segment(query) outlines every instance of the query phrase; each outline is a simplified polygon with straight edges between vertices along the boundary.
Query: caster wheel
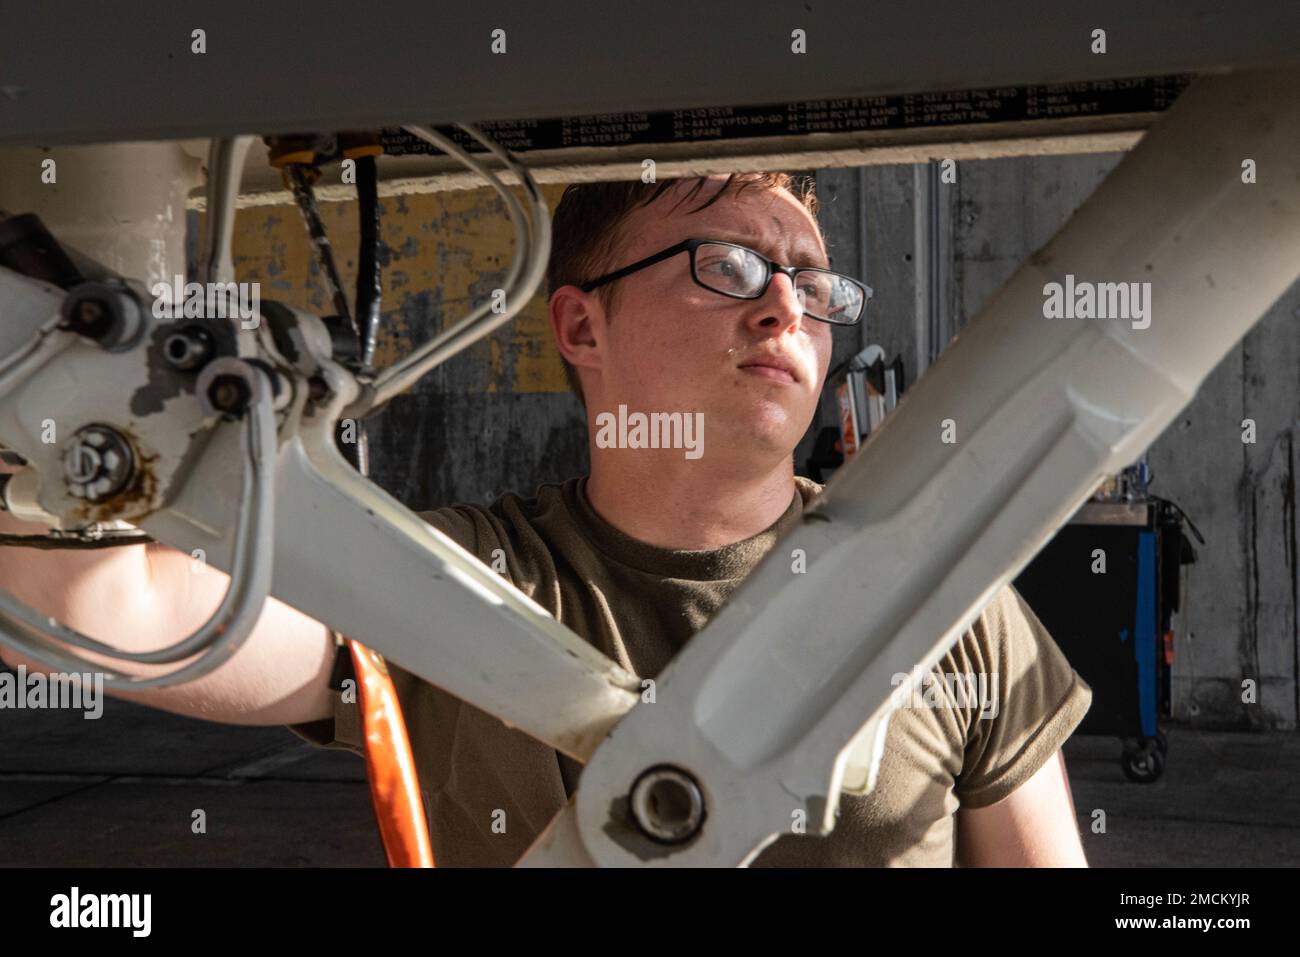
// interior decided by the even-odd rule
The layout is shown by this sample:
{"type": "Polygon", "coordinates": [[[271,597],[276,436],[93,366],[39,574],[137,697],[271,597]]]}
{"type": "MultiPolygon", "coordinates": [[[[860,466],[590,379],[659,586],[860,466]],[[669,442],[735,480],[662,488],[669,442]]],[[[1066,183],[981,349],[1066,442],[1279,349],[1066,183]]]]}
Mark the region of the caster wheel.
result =
{"type": "Polygon", "coordinates": [[[1137,783],[1151,783],[1159,779],[1163,773],[1165,761],[1164,751],[1159,748],[1151,738],[1136,747],[1126,748],[1121,759],[1122,768],[1126,777],[1137,783]]]}

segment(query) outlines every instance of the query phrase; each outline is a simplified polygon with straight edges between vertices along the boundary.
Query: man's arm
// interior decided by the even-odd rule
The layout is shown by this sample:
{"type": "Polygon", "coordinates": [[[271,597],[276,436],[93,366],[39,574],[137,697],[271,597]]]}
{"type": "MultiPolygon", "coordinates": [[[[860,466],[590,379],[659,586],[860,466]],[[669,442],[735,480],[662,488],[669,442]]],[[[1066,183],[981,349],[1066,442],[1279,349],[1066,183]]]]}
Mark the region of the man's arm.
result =
{"type": "Polygon", "coordinates": [[[958,864],[965,867],[1086,867],[1087,863],[1080,838],[1063,753],[1059,750],[1036,773],[1005,798],[987,807],[960,809],[956,816],[958,864]]]}
{"type": "MultiPolygon", "coordinates": [[[[200,564],[186,554],[162,544],[142,544],[92,550],[41,550],[16,546],[0,547],[0,585],[34,608],[83,633],[125,651],[155,650],[179,641],[202,624],[218,606],[230,580],[224,572],[200,564]]],[[[123,693],[114,696],[192,717],[233,724],[265,725],[302,723],[329,717],[333,712],[329,680],[336,647],[324,625],[273,598],[267,601],[253,631],[236,654],[212,673],[182,686],[123,693]]],[[[31,673],[51,670],[6,646],[0,635],[0,659],[12,667],[25,666],[31,673]]],[[[40,534],[46,530],[0,511],[0,533],[40,534]]],[[[149,674],[175,669],[173,665],[135,666],[131,670],[149,674]]],[[[112,663],[92,654],[86,656],[112,670],[112,663]]]]}

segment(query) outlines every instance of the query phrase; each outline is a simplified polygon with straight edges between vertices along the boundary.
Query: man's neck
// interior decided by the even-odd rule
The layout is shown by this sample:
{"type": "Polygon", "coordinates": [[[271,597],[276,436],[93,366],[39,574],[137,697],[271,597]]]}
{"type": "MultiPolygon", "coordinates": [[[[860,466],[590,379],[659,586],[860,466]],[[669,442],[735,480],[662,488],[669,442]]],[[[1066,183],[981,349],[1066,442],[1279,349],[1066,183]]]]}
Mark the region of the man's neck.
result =
{"type": "Polygon", "coordinates": [[[792,459],[788,457],[763,474],[740,474],[714,466],[703,466],[697,461],[683,461],[677,451],[674,460],[667,455],[632,454],[620,449],[615,457],[593,449],[591,475],[586,484],[587,497],[595,511],[615,528],[636,539],[663,548],[678,550],[708,550],[739,542],[767,529],[787,511],[795,493],[792,459]]]}

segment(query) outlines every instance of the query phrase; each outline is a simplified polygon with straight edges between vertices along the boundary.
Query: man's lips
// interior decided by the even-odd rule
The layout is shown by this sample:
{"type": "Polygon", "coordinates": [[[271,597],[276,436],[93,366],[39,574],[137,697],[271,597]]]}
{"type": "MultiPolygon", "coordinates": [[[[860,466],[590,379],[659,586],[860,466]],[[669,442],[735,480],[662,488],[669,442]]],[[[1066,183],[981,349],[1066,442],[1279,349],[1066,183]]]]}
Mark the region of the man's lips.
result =
{"type": "Polygon", "coordinates": [[[784,382],[792,384],[797,380],[786,370],[766,365],[749,365],[740,367],[743,371],[776,381],[784,382]]]}
{"type": "Polygon", "coordinates": [[[794,364],[788,360],[780,357],[763,357],[749,360],[738,367],[744,371],[776,381],[791,383],[799,381],[794,364]]]}

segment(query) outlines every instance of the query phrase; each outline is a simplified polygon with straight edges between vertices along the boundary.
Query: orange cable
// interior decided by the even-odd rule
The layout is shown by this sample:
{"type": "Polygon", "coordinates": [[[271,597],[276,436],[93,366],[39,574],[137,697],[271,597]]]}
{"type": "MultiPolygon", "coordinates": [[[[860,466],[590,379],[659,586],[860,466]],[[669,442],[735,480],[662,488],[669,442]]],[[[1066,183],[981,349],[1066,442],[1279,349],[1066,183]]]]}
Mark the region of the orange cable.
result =
{"type": "Polygon", "coordinates": [[[434,859],[413,756],[400,704],[392,680],[379,656],[355,640],[347,639],[357,678],[359,704],[372,802],[386,856],[391,867],[435,867],[434,859]]]}

